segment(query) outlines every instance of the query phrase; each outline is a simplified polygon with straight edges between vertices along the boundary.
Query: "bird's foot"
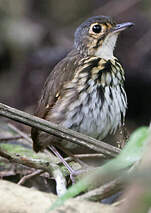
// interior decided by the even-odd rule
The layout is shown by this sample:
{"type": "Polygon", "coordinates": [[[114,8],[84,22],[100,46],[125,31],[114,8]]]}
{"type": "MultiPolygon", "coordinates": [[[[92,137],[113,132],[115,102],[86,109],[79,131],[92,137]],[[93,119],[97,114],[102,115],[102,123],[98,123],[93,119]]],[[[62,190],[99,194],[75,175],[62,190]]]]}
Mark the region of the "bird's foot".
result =
{"type": "MultiPolygon", "coordinates": [[[[88,171],[88,167],[87,164],[83,163],[82,167],[85,169],[81,169],[75,170],[66,162],[62,156],[58,151],[53,145],[49,146],[48,149],[52,151],[60,160],[67,169],[69,172],[71,181],[73,182],[71,183],[75,183],[76,182],[76,178],[77,176],[82,174],[88,171]]],[[[80,159],[80,163],[82,162],[80,159]]],[[[72,155],[71,157],[73,157],[72,155]]]]}

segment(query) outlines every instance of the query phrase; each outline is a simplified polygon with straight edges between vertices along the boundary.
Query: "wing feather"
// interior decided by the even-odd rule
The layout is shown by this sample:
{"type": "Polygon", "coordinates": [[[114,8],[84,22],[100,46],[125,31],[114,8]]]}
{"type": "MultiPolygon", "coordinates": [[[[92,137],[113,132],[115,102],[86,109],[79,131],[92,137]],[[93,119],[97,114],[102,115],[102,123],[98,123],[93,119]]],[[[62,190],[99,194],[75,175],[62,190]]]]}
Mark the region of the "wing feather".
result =
{"type": "MultiPolygon", "coordinates": [[[[42,90],[41,97],[38,103],[38,105],[35,112],[35,115],[41,118],[45,118],[47,114],[51,109],[58,99],[59,95],[59,93],[61,90],[64,84],[72,79],[74,75],[77,65],[80,59],[80,55],[79,54],[78,55],[76,50],[72,50],[67,56],[67,57],[62,60],[57,64],[49,75],[46,81],[42,90]]],[[[33,147],[36,152],[39,152],[37,151],[41,150],[39,139],[39,134],[40,132],[41,131],[36,128],[32,128],[31,132],[31,136],[33,140],[33,147]]]]}

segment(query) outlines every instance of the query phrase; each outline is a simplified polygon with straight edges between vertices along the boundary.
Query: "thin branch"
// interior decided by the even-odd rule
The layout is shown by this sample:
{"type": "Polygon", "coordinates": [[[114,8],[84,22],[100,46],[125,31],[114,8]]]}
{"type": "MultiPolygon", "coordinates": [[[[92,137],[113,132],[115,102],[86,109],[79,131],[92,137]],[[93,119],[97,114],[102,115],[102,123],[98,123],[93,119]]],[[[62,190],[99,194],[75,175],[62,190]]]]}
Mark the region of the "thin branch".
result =
{"type": "Polygon", "coordinates": [[[26,134],[13,125],[12,124],[8,124],[8,127],[17,133],[21,136],[27,141],[28,141],[29,144],[32,145],[32,139],[26,134]]]}
{"type": "Polygon", "coordinates": [[[103,154],[95,153],[91,153],[89,154],[75,154],[74,156],[81,159],[84,158],[104,158],[104,155],[103,154]]]}
{"type": "Polygon", "coordinates": [[[84,146],[97,152],[103,153],[103,154],[111,157],[115,157],[120,151],[120,149],[105,143],[101,141],[95,140],[95,139],[82,134],[69,129],[66,129],[56,124],[49,122],[45,120],[16,109],[10,107],[1,103],[0,104],[0,115],[11,119],[27,125],[33,127],[35,127],[41,130],[50,134],[54,135],[71,142],[79,145],[84,146]]]}
{"type": "Polygon", "coordinates": [[[62,146],[61,145],[57,145],[57,149],[58,148],[66,154],[68,155],[66,156],[70,156],[72,159],[73,160],[77,162],[82,166],[84,167],[88,167],[88,165],[84,162],[78,158],[76,157],[75,156],[75,155],[70,152],[70,151],[66,149],[62,146]]]}
{"type": "Polygon", "coordinates": [[[16,136],[4,137],[0,137],[0,143],[6,141],[17,140],[23,138],[22,136],[18,135],[16,136]]]}
{"type": "MultiPolygon", "coordinates": [[[[73,156],[76,158],[82,159],[87,158],[104,158],[104,155],[99,153],[93,153],[91,154],[74,154],[73,156]]],[[[65,161],[68,162],[73,160],[73,157],[68,157],[64,158],[65,161]]],[[[58,163],[62,163],[60,160],[58,163]]]]}
{"type": "Polygon", "coordinates": [[[77,197],[76,199],[80,199],[97,200],[101,200],[106,198],[118,192],[122,189],[123,185],[121,179],[122,178],[118,178],[114,180],[109,182],[109,183],[104,184],[104,185],[99,187],[99,188],[92,190],[84,194],[77,197]]]}
{"type": "Polygon", "coordinates": [[[55,164],[51,163],[47,161],[43,161],[43,160],[41,161],[33,159],[27,158],[28,157],[23,157],[17,154],[18,155],[14,155],[9,153],[5,151],[0,147],[0,156],[5,158],[9,160],[11,162],[18,163],[28,167],[42,170],[49,173],[51,176],[52,174],[52,173],[55,168],[55,164]]]}
{"type": "Polygon", "coordinates": [[[19,185],[23,185],[25,182],[26,181],[31,178],[33,177],[41,174],[45,172],[41,170],[37,170],[35,171],[30,174],[24,176],[20,179],[18,183],[19,185]]]}
{"type": "Polygon", "coordinates": [[[28,157],[23,157],[17,154],[16,156],[9,153],[0,148],[0,156],[5,158],[9,160],[11,162],[18,163],[28,167],[37,169],[42,171],[43,172],[48,172],[50,176],[53,176],[56,182],[56,185],[57,193],[59,196],[66,192],[66,180],[59,166],[53,163],[51,163],[47,161],[43,161],[32,159],[26,158],[28,157]]]}

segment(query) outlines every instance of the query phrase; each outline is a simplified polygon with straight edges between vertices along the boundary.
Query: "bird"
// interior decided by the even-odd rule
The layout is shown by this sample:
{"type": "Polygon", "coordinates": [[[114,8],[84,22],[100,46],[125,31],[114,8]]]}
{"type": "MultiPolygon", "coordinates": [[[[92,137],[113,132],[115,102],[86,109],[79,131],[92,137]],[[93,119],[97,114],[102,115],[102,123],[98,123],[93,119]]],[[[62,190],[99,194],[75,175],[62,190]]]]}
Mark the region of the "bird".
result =
{"type": "MultiPolygon", "coordinates": [[[[76,30],[74,36],[74,43],[72,49],[54,68],[50,73],[43,87],[40,99],[36,108],[35,115],[46,120],[89,136],[99,140],[101,140],[110,134],[114,134],[117,129],[121,126],[124,121],[127,107],[127,98],[124,86],[125,77],[124,74],[124,70],[118,59],[114,55],[114,50],[119,33],[124,30],[134,25],[132,22],[128,22],[117,24],[112,17],[104,16],[95,16],[89,18],[80,25],[76,30]]],[[[35,152],[42,151],[51,145],[55,146],[59,144],[71,151],[79,149],[78,145],[65,141],[53,135],[44,132],[33,127],[31,131],[31,135],[33,142],[33,148],[35,152]]]]}

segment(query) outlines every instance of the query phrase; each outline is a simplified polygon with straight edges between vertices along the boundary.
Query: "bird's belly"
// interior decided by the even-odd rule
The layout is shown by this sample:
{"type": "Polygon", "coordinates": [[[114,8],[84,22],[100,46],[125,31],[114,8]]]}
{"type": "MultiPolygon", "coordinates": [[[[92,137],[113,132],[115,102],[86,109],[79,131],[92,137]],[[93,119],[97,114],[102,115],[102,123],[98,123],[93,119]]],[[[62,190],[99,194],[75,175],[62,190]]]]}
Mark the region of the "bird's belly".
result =
{"type": "Polygon", "coordinates": [[[119,125],[120,127],[122,117],[125,117],[126,106],[127,106],[126,94],[121,92],[121,89],[118,85],[111,90],[108,85],[104,90],[104,94],[102,98],[98,95],[97,89],[95,86],[92,92],[89,94],[85,92],[81,95],[79,95],[79,99],[70,106],[66,118],[66,120],[61,124],[67,128],[70,128],[77,131],[95,138],[102,139],[109,133],[113,133],[117,128],[119,125]]]}

